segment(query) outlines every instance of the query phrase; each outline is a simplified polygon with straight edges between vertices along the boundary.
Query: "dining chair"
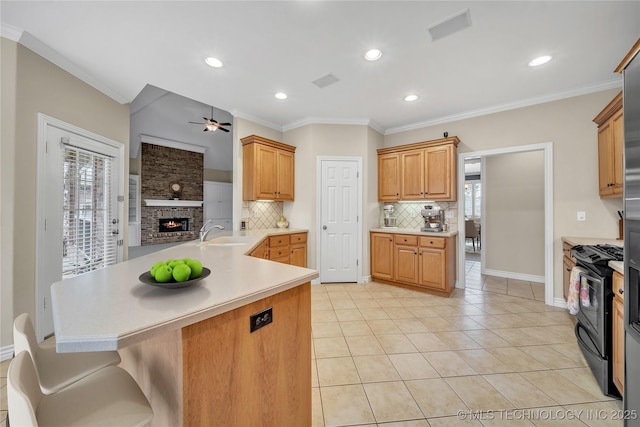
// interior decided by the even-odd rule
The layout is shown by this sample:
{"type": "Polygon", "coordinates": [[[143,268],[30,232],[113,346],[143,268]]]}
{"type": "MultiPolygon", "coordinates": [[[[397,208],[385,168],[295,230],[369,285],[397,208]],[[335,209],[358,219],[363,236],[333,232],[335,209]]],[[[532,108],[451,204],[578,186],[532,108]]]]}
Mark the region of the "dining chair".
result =
{"type": "Polygon", "coordinates": [[[465,220],[465,242],[467,238],[468,239],[472,239],[472,243],[474,252],[476,251],[476,240],[479,240],[479,234],[474,221],[472,220],[465,220]]]}

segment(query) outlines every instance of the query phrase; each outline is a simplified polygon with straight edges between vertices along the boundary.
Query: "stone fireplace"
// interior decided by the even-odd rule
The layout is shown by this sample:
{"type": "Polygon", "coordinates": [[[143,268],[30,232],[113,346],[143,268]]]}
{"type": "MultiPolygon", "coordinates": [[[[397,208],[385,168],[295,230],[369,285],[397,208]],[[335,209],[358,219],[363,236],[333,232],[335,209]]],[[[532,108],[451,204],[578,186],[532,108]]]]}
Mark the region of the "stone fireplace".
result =
{"type": "Polygon", "coordinates": [[[141,246],[176,242],[189,241],[198,238],[198,232],[203,223],[203,186],[204,148],[143,135],[141,139],[141,165],[140,174],[141,196],[141,246]],[[175,183],[179,183],[179,191],[176,191],[175,183]]]}

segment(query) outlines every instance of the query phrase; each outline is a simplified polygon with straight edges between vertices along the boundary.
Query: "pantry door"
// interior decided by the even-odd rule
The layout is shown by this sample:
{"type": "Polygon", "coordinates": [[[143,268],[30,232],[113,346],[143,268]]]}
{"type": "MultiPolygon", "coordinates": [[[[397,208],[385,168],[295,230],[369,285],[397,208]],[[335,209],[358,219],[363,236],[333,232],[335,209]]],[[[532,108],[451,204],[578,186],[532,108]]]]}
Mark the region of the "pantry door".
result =
{"type": "Polygon", "coordinates": [[[37,191],[36,306],[35,329],[39,341],[52,334],[54,330],[50,286],[61,279],[68,279],[121,261],[123,256],[123,236],[120,222],[123,217],[124,188],[122,174],[123,145],[40,114],[37,191]]]}
{"type": "Polygon", "coordinates": [[[321,188],[320,197],[320,231],[320,279],[321,283],[357,282],[360,263],[359,256],[361,252],[359,226],[360,210],[361,203],[359,199],[361,193],[359,183],[360,166],[359,159],[320,159],[321,176],[320,183],[321,188]]]}

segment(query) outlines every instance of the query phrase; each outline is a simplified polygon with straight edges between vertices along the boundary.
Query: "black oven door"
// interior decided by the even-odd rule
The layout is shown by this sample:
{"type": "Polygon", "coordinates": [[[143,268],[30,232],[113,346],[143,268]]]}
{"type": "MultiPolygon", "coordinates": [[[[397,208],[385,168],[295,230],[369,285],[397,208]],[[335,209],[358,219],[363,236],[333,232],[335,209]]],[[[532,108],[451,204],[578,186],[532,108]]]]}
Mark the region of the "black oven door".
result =
{"type": "Polygon", "coordinates": [[[589,273],[581,275],[583,279],[579,299],[580,308],[576,319],[587,332],[595,345],[599,353],[603,358],[607,356],[606,348],[605,323],[605,298],[606,294],[605,279],[583,265],[579,265],[586,269],[589,273]]]}

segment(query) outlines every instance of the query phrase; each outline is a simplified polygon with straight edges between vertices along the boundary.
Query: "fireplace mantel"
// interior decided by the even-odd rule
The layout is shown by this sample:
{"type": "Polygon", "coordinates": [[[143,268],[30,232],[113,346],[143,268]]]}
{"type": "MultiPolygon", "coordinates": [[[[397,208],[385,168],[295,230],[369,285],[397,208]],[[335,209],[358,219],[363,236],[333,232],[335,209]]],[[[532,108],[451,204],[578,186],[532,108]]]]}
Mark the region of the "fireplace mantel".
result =
{"type": "Polygon", "coordinates": [[[204,201],[185,200],[151,199],[144,199],[146,206],[151,207],[202,207],[204,201]]]}

